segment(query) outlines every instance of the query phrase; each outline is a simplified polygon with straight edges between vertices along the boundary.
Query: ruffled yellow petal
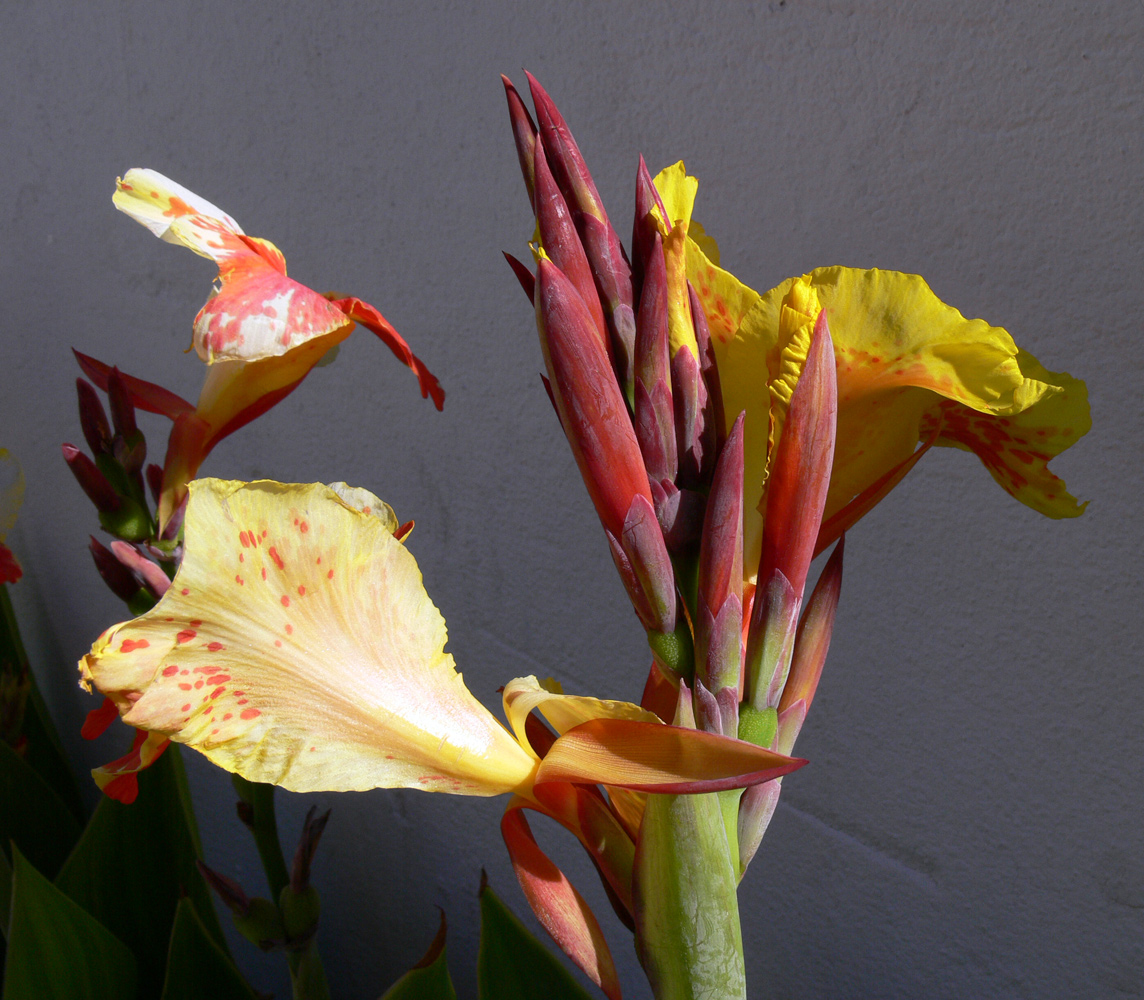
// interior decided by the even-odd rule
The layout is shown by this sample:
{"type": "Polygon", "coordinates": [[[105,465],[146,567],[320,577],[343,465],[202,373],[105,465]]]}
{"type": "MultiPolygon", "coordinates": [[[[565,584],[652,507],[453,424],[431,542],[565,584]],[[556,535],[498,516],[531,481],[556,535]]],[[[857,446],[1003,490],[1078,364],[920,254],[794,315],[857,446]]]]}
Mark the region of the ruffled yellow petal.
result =
{"type": "Polygon", "coordinates": [[[1087,405],[1076,381],[1051,375],[1016,347],[1008,333],[981,320],[967,320],[955,309],[941,302],[920,277],[893,272],[832,267],[791,279],[764,295],[743,319],[733,340],[715,344],[727,417],[746,409],[746,463],[745,568],[756,565],[761,535],[762,514],[751,514],[765,483],[769,425],[781,428],[789,395],[805,355],[806,333],[819,307],[828,310],[838,366],[838,436],[825,517],[833,516],[851,499],[909,457],[919,442],[932,433],[932,414],[939,410],[956,424],[937,442],[974,448],[986,461],[1005,488],[1036,509],[1075,510],[1075,502],[1042,466],[1065,445],[1051,446],[1052,431],[1070,429],[1074,439],[1087,428],[1087,405]],[[1026,426],[1034,438],[1046,440],[1046,447],[1028,451],[1029,434],[1017,434],[1007,457],[996,455],[985,445],[1006,427],[1026,426]],[[1055,408],[1065,406],[1058,421],[1055,408]]]}
{"type": "Polygon", "coordinates": [[[560,735],[584,722],[605,718],[660,723],[659,717],[633,703],[598,699],[592,697],[567,695],[543,686],[534,675],[515,679],[505,686],[503,693],[504,712],[521,746],[529,747],[525,726],[525,721],[530,712],[537,709],[560,735]]]}
{"type": "Polygon", "coordinates": [[[196,748],[218,765],[247,777],[301,791],[400,787],[485,795],[529,788],[537,763],[466,689],[445,647],[445,622],[426,594],[414,559],[379,517],[356,510],[327,487],[203,480],[193,484],[186,517],[187,548],[182,567],[164,598],[148,615],[108,630],[81,663],[82,676],[115,701],[125,721],[196,748]]]}
{"type": "Polygon", "coordinates": [[[1046,516],[1058,518],[1079,516],[1088,504],[1078,502],[1067,490],[1063,481],[1048,470],[1048,462],[1074,443],[1090,429],[1091,423],[1085,383],[1066,374],[1046,371],[1028,352],[1018,349],[1017,361],[1023,375],[1031,382],[1059,390],[1046,392],[1025,411],[1010,416],[992,417],[950,400],[943,400],[923,416],[922,434],[941,428],[935,444],[962,448],[976,453],[996,481],[1014,497],[1046,516]]]}

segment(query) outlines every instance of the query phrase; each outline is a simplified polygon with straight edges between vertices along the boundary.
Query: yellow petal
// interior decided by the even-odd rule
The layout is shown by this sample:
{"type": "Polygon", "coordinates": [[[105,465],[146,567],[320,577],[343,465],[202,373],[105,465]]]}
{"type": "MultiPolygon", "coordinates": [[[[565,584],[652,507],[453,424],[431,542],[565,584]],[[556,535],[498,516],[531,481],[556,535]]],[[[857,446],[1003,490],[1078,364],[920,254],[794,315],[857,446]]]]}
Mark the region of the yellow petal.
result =
{"type": "Polygon", "coordinates": [[[661,170],[656,176],[653,181],[667,214],[666,222],[673,226],[679,223],[686,224],[690,222],[698,187],[698,179],[687,175],[684,161],[679,161],[674,164],[661,170]]]}
{"type": "Polygon", "coordinates": [[[172,228],[179,219],[197,215],[216,220],[227,232],[240,235],[243,231],[236,221],[216,206],[156,171],[143,168],[132,168],[118,181],[112,201],[115,207],[127,214],[164,241],[181,244],[208,258],[215,259],[214,249],[205,242],[208,237],[205,231],[180,227],[172,228]]]}
{"type": "Polygon", "coordinates": [[[218,765],[252,780],[279,784],[296,791],[404,787],[484,795],[529,788],[537,763],[466,689],[445,647],[446,623],[426,595],[416,562],[378,517],[353,509],[327,487],[203,480],[192,484],[186,519],[186,551],[182,567],[164,598],[145,616],[108,630],[81,663],[82,677],[114,700],[126,722],[196,748],[218,765]]]}
{"type": "Polygon", "coordinates": [[[504,712],[520,744],[526,747],[530,745],[525,732],[525,721],[531,710],[538,709],[560,735],[584,722],[603,718],[653,722],[662,722],[654,714],[632,703],[598,699],[585,696],[565,695],[542,686],[534,675],[515,679],[505,686],[503,693],[504,712]]]}
{"type": "Polygon", "coordinates": [[[1063,481],[1049,471],[1047,462],[1074,443],[1090,429],[1091,424],[1085,383],[1066,374],[1046,371],[1029,353],[1019,349],[1017,359],[1022,373],[1030,382],[1052,387],[1026,410],[1011,416],[992,417],[955,402],[944,400],[926,414],[922,423],[923,436],[932,427],[941,429],[936,444],[961,448],[976,453],[996,481],[1014,497],[1046,516],[1057,518],[1080,516],[1088,503],[1078,503],[1067,490],[1063,481]]]}
{"type": "MultiPolygon", "coordinates": [[[[1038,412],[1048,398],[1062,392],[1033,360],[1023,367],[1010,334],[981,320],[967,320],[955,309],[941,302],[920,277],[893,272],[832,267],[788,280],[762,297],[743,319],[733,340],[715,344],[727,417],[746,409],[745,568],[756,564],[762,517],[753,511],[765,477],[766,428],[770,419],[781,425],[788,390],[804,355],[799,334],[806,324],[797,321],[819,305],[828,311],[838,364],[839,425],[831,485],[824,516],[829,518],[855,496],[907,458],[928,432],[922,420],[945,399],[958,405],[950,412],[979,414],[974,420],[996,429],[1001,422],[1034,407],[1030,420],[1040,423],[1038,412]],[[761,391],[763,379],[771,388],[769,395],[761,391]]],[[[1040,486],[1010,490],[1027,502],[1034,493],[1043,496],[1046,479],[1032,477],[1040,486]]],[[[1083,399],[1073,388],[1075,419],[1061,423],[1078,433],[1083,399]]],[[[958,443],[951,429],[949,444],[958,443]]]]}

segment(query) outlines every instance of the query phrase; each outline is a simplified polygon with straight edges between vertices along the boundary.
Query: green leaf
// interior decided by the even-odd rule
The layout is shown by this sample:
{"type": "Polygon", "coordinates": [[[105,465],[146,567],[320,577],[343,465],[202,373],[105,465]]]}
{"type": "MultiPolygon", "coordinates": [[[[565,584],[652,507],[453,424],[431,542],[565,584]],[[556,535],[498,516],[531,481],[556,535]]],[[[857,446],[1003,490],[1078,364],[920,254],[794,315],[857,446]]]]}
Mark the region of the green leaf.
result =
{"type": "MultiPolygon", "coordinates": [[[[0,933],[7,939],[10,911],[13,871],[5,853],[0,850],[0,933]]],[[[0,958],[2,958],[2,949],[0,949],[0,958]]]]}
{"type": "Polygon", "coordinates": [[[80,825],[87,819],[87,813],[82,803],[78,786],[56,729],[34,677],[30,675],[30,691],[23,724],[23,734],[26,739],[25,758],[59,796],[80,825]]]}
{"type": "Polygon", "coordinates": [[[480,893],[481,929],[478,959],[478,987],[481,1000],[590,1000],[589,994],[575,982],[571,974],[527,929],[487,886],[483,883],[480,893]]]}
{"type": "Polygon", "coordinates": [[[425,955],[414,967],[397,981],[380,1000],[456,1000],[456,994],[448,972],[445,949],[446,929],[446,919],[442,910],[439,930],[425,955]]]}
{"type": "Polygon", "coordinates": [[[134,1000],[136,992],[136,962],[130,951],[99,922],[56,888],[14,848],[11,916],[2,1000],[134,1000]]]}
{"type": "Polygon", "coordinates": [[[56,880],[56,885],[131,947],[139,959],[139,978],[144,995],[159,996],[164,980],[164,963],[179,898],[189,896],[209,935],[225,951],[226,947],[207,887],[194,863],[200,856],[178,747],[170,747],[154,765],[139,773],[139,796],[130,806],[104,797],[56,880]]]}
{"type": "Polygon", "coordinates": [[[210,936],[189,899],[185,898],[178,903],[171,935],[162,1000],[200,1000],[207,995],[213,1000],[254,1000],[258,996],[245,981],[229,957],[210,936]]]}
{"type": "Polygon", "coordinates": [[[5,743],[0,740],[0,843],[7,849],[10,841],[14,842],[35,867],[51,877],[58,871],[80,835],[80,826],[63,801],[36,770],[5,743]]]}
{"type": "MultiPolygon", "coordinates": [[[[8,738],[14,745],[16,736],[24,737],[23,757],[62,798],[78,822],[82,823],[85,816],[74,777],[68,765],[63,747],[29,666],[7,585],[0,585],[0,690],[9,689],[6,693],[9,698],[25,698],[24,704],[15,709],[15,719],[5,719],[5,725],[14,725],[14,732],[0,732],[0,737],[8,738]]],[[[7,711],[12,712],[14,707],[8,704],[7,711]]]]}

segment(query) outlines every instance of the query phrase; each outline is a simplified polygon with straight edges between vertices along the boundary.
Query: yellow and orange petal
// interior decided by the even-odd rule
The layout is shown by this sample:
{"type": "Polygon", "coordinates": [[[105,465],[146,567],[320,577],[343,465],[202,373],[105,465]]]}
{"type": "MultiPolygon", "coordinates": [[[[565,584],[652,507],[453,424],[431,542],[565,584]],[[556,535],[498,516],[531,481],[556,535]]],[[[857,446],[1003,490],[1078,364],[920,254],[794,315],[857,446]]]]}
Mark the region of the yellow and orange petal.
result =
{"type": "MultiPolygon", "coordinates": [[[[938,299],[921,277],[894,272],[831,267],[793,278],[760,297],[718,266],[718,249],[692,221],[687,273],[708,315],[728,423],[746,410],[745,475],[745,571],[753,575],[759,549],[768,457],[784,421],[786,406],[804,361],[817,311],[826,308],[834,338],[838,371],[839,428],[825,518],[837,517],[850,501],[881,481],[893,486],[895,469],[906,469],[919,441],[964,448],[976,453],[1003,488],[1030,507],[1052,517],[1077,516],[1083,509],[1047,467],[1049,461],[1085,433],[1090,425],[1085,385],[1071,376],[1047,371],[1002,329],[964,316],[938,299]]],[[[659,174],[656,183],[671,218],[690,219],[695,190],[679,163],[659,174]]]]}
{"type": "Polygon", "coordinates": [[[193,484],[186,517],[186,555],[168,594],[147,615],[107,631],[80,664],[83,678],[115,701],[125,722],[196,748],[217,764],[252,780],[270,782],[298,791],[404,787],[484,795],[529,788],[537,763],[467,690],[444,648],[447,636],[443,619],[426,595],[416,563],[380,517],[357,510],[327,487],[203,480],[193,484]]]}

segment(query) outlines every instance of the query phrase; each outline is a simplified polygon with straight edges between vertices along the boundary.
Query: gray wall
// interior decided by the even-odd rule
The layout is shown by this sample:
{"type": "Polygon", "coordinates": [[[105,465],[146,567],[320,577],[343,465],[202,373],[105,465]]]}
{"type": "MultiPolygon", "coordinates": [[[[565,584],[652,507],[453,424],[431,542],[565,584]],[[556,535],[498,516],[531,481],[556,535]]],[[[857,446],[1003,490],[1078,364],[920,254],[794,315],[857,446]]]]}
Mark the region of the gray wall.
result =
{"type": "MultiPolygon", "coordinates": [[[[411,376],[364,332],[283,404],[216,450],[203,472],[240,479],[345,480],[372,488],[419,525],[410,545],[451,628],[451,648],[473,691],[498,712],[496,687],[519,673],[555,674],[571,691],[637,698],[648,655],[537,374],[541,363],[529,309],[499,254],[523,251],[531,229],[497,73],[536,72],[567,114],[624,233],[638,151],[656,168],[682,157],[702,181],[697,215],[721,242],[724,263],[760,290],[817,265],[840,263],[917,271],[962,312],[1005,326],[1046,364],[1088,380],[1095,430],[1054,466],[1092,507],[1079,521],[1049,522],[1006,497],[970,454],[933,453],[851,537],[837,640],[800,749],[813,763],[787,782],[782,807],[741,892],[752,995],[782,997],[1122,997],[1144,991],[1144,836],[1141,831],[1140,477],[1141,157],[1144,5],[1126,0],[952,4],[929,0],[791,0],[741,4],[505,3],[105,4],[80,7],[13,2],[0,6],[2,355],[0,436],[28,472],[28,499],[11,541],[28,571],[16,592],[41,681],[71,751],[89,767],[118,754],[123,737],[83,746],[77,730],[93,700],[75,690],[74,661],[123,609],[98,581],[84,548],[95,519],[59,456],[59,442],[81,440],[74,406],[72,346],[195,398],[201,364],[182,352],[213,273],[209,263],[158,242],[110,206],[114,178],[133,165],[155,167],[227,209],[250,232],[276,241],[300,281],[372,299],[405,334],[450,393],[443,415],[418,398],[411,376]]],[[[325,902],[321,943],[339,997],[373,998],[421,952],[447,909],[453,974],[472,997],[480,866],[517,911],[525,909],[497,835],[498,803],[382,791],[284,799],[283,827],[292,837],[310,801],[335,807],[316,871],[325,902]]],[[[258,888],[257,861],[233,818],[228,776],[189,759],[210,863],[258,888]]],[[[631,950],[569,837],[541,833],[602,914],[633,998],[647,995],[631,950]]],[[[279,961],[237,949],[258,984],[287,996],[279,961]]],[[[158,453],[166,430],[158,418],[145,425],[158,453]]]]}

